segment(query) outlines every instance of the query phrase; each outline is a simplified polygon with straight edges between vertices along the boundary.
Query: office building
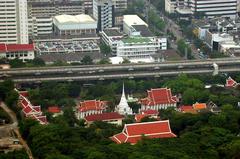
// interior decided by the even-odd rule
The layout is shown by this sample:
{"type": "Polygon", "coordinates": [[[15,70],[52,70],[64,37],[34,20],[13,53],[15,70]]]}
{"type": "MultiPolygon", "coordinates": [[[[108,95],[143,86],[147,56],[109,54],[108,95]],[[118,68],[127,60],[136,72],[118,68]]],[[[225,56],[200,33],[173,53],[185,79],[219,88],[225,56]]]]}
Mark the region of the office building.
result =
{"type": "Polygon", "coordinates": [[[77,15],[82,14],[86,11],[84,11],[84,6],[83,2],[79,1],[69,0],[71,1],[55,0],[47,0],[43,1],[35,0],[31,0],[33,1],[28,1],[28,7],[29,27],[29,34],[32,36],[39,36],[43,35],[52,34],[53,32],[52,27],[53,29],[53,24],[52,17],[59,15],[65,14],[70,15],[77,15]]]}
{"type": "Polygon", "coordinates": [[[217,16],[228,17],[233,19],[236,18],[237,12],[237,0],[191,0],[189,3],[189,5],[193,13],[204,13],[206,16],[211,18],[212,17],[217,16]]]}
{"type": "Polygon", "coordinates": [[[97,20],[98,26],[98,31],[102,31],[103,29],[110,28],[114,26],[115,18],[115,2],[112,0],[93,0],[93,17],[97,20]]]}

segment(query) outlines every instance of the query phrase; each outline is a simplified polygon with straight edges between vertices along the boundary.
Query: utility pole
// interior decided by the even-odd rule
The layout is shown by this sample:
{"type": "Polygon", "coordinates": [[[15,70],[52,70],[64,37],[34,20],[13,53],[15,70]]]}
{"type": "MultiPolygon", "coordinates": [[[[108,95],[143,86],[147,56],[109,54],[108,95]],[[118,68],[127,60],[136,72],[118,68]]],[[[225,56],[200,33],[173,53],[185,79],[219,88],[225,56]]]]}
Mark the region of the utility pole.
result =
{"type": "Polygon", "coordinates": [[[151,4],[150,0],[146,0],[145,3],[145,9],[144,9],[145,11],[145,15],[147,23],[148,25],[149,23],[149,18],[150,4],[151,4]]]}

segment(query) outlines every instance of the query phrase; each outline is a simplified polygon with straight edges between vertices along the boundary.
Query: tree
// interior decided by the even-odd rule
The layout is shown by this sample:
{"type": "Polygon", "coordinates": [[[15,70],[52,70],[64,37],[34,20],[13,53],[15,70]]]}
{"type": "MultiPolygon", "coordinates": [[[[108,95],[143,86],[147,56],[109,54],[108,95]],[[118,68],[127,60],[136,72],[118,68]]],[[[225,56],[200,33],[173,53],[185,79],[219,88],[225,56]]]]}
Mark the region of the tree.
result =
{"type": "Polygon", "coordinates": [[[187,58],[190,59],[192,58],[192,54],[191,49],[185,42],[183,39],[179,39],[181,40],[178,40],[177,44],[177,48],[181,56],[185,56],[186,52],[187,54],[187,58]]]}
{"type": "Polygon", "coordinates": [[[0,99],[5,100],[7,94],[14,89],[14,84],[12,80],[6,80],[1,83],[0,84],[0,99]]]}
{"type": "Polygon", "coordinates": [[[71,107],[67,108],[65,108],[64,111],[63,115],[65,119],[69,125],[69,126],[73,127],[77,120],[73,111],[71,107]]]}
{"type": "Polygon", "coordinates": [[[111,64],[110,60],[108,58],[104,58],[102,59],[97,63],[100,64],[111,64]]]}
{"type": "Polygon", "coordinates": [[[19,129],[23,137],[23,138],[27,139],[30,132],[31,127],[35,126],[39,124],[36,120],[30,119],[23,119],[25,120],[21,120],[21,122],[19,124],[20,129],[19,129]]]}
{"type": "Polygon", "coordinates": [[[93,61],[89,55],[86,55],[82,58],[81,63],[81,64],[85,65],[89,65],[93,64],[93,61]]]}
{"type": "Polygon", "coordinates": [[[12,68],[16,68],[25,67],[26,66],[24,62],[21,60],[17,58],[16,59],[10,60],[9,63],[12,68]]]}
{"type": "Polygon", "coordinates": [[[105,43],[101,43],[100,46],[101,53],[105,55],[109,55],[111,53],[111,49],[110,46],[106,45],[105,43]]]}
{"type": "Polygon", "coordinates": [[[130,60],[129,60],[125,58],[124,58],[122,63],[124,64],[131,63],[130,60]]]}
{"type": "Polygon", "coordinates": [[[45,64],[44,60],[43,60],[40,58],[34,58],[31,63],[34,65],[32,66],[45,66],[45,64]]]}
{"type": "Polygon", "coordinates": [[[19,94],[18,96],[18,93],[14,90],[13,90],[9,92],[6,97],[5,101],[6,105],[12,108],[14,107],[12,106],[16,106],[19,94]]]}

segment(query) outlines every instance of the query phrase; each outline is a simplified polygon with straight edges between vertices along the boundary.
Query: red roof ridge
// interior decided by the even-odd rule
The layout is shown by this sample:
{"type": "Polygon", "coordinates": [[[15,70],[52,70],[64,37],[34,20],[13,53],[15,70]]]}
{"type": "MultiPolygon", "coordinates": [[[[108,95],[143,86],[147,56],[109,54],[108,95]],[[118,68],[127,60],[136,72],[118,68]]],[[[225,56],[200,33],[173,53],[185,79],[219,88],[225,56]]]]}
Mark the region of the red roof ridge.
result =
{"type": "Polygon", "coordinates": [[[158,121],[145,122],[139,123],[135,123],[125,124],[125,126],[128,125],[126,126],[137,125],[141,125],[155,123],[159,123],[163,122],[161,123],[168,122],[169,124],[169,120],[160,120],[158,121]]]}
{"type": "MultiPolygon", "coordinates": [[[[163,134],[167,134],[172,133],[176,138],[176,136],[174,133],[173,134],[171,130],[167,132],[154,133],[146,134],[144,134],[144,136],[158,135],[163,134]]],[[[138,134],[140,135],[132,135],[128,138],[134,137],[138,137],[143,135],[142,134],[138,134]]]]}

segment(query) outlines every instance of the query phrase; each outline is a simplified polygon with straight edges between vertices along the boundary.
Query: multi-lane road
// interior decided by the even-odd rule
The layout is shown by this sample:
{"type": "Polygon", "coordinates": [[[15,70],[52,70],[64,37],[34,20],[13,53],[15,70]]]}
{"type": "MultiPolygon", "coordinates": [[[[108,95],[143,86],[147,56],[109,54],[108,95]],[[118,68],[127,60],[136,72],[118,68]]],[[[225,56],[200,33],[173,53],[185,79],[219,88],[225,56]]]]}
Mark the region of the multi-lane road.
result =
{"type": "Polygon", "coordinates": [[[187,61],[171,62],[157,63],[135,64],[109,65],[104,65],[70,66],[52,67],[30,68],[13,69],[5,70],[0,70],[0,82],[8,78],[20,83],[29,82],[56,81],[73,81],[78,80],[82,81],[95,80],[122,79],[143,78],[157,78],[163,76],[172,76],[177,75],[182,73],[191,74],[206,74],[227,73],[236,72],[240,71],[240,58],[226,58],[224,59],[219,59],[199,60],[187,61]],[[218,67],[218,70],[212,66],[217,63],[218,67]]]}

